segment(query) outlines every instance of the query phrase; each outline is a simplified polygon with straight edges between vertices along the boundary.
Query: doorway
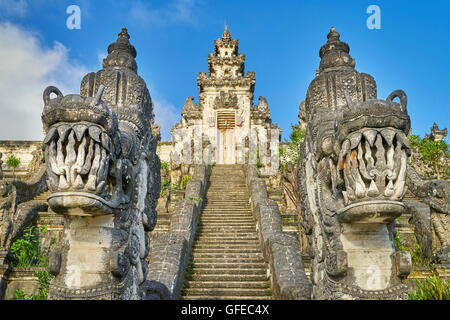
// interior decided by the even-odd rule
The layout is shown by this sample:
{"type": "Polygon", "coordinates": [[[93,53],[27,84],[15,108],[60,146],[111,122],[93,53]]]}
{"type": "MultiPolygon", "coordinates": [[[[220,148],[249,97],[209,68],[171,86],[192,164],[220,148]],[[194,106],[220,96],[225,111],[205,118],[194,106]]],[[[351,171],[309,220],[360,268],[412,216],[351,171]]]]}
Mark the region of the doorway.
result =
{"type": "Polygon", "coordinates": [[[219,131],[218,134],[218,155],[217,164],[235,164],[236,161],[235,156],[235,111],[228,111],[226,112],[219,112],[217,117],[218,121],[217,127],[219,131]]]}

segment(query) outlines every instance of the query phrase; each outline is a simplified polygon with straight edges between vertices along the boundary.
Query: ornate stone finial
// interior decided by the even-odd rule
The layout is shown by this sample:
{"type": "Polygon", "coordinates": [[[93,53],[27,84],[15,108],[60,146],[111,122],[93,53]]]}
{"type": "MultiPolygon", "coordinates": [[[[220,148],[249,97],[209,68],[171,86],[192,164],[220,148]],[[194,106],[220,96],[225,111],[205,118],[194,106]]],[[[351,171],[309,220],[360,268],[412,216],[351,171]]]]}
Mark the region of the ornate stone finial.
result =
{"type": "Polygon", "coordinates": [[[227,23],[226,25],[225,23],[225,28],[223,33],[222,36],[222,40],[225,41],[230,41],[231,39],[231,35],[228,29],[227,23]]]}
{"type": "Polygon", "coordinates": [[[331,27],[330,30],[330,31],[327,36],[328,40],[328,42],[337,41],[341,40],[340,39],[340,34],[336,31],[335,27],[331,27]]]}
{"type": "Polygon", "coordinates": [[[340,40],[340,34],[336,31],[335,27],[331,27],[327,37],[328,40],[326,44],[321,47],[319,55],[322,60],[320,64],[319,73],[323,71],[334,70],[337,68],[355,68],[355,62],[353,58],[349,55],[350,49],[348,44],[340,40]]]}
{"type": "Polygon", "coordinates": [[[434,122],[432,128],[430,129],[431,131],[431,133],[426,135],[426,138],[433,141],[439,141],[444,140],[448,133],[448,129],[447,128],[441,129],[440,130],[436,122],[434,122]]]}
{"type": "Polygon", "coordinates": [[[127,28],[122,28],[121,32],[118,34],[118,38],[117,42],[125,42],[123,41],[129,42],[130,37],[128,33],[127,28]]]}
{"type": "Polygon", "coordinates": [[[135,59],[137,55],[135,47],[129,43],[130,36],[126,28],[122,28],[121,32],[118,35],[116,42],[110,44],[108,48],[108,56],[103,61],[103,67],[125,67],[137,72],[137,65],[135,59]]]}

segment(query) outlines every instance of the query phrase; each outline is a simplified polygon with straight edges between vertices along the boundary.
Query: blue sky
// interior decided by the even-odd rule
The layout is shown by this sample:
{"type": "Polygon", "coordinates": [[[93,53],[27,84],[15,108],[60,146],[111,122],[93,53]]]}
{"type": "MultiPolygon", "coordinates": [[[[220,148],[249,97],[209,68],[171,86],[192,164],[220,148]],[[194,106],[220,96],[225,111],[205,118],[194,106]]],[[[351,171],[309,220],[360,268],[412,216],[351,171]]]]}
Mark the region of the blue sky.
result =
{"type": "Polygon", "coordinates": [[[185,98],[192,95],[198,102],[197,72],[207,71],[207,56],[213,49],[213,40],[221,35],[226,21],[233,37],[240,39],[240,51],[246,54],[246,71],[256,71],[255,104],[259,95],[265,96],[269,103],[273,121],[282,127],[284,140],[289,136],[290,124],[297,123],[298,107],[319,64],[318,50],[325,42],[330,26],[335,26],[343,41],[348,43],[358,71],[371,74],[377,81],[379,98],[386,98],[394,89],[402,89],[408,94],[408,107],[414,134],[425,135],[435,120],[442,127],[449,127],[450,69],[450,1],[321,1],[203,0],[129,1],[0,0],[0,88],[0,140],[15,139],[37,140],[42,138],[40,116],[42,109],[42,92],[48,84],[60,86],[64,94],[77,91],[79,82],[84,73],[98,70],[109,43],[114,42],[121,27],[127,27],[138,53],[137,60],[140,74],[146,81],[156,105],[157,122],[161,124],[164,139],[168,141],[170,129],[178,120],[185,98]],[[73,3],[81,8],[81,30],[68,30],[66,8],[73,3]],[[381,30],[369,30],[366,25],[368,5],[377,4],[381,10],[381,30]]]}

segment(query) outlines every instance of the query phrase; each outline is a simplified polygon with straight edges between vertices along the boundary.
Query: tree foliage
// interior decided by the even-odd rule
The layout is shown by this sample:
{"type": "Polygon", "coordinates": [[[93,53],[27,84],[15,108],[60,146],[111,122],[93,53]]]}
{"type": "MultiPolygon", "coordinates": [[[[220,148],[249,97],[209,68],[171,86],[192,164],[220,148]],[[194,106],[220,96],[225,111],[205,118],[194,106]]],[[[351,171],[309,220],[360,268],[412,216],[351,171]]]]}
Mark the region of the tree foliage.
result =
{"type": "Polygon", "coordinates": [[[280,171],[283,177],[282,182],[285,191],[288,196],[295,205],[298,213],[300,211],[300,198],[299,200],[300,187],[298,179],[300,154],[300,147],[305,135],[305,131],[301,129],[298,125],[291,125],[292,130],[290,136],[290,141],[287,141],[280,149],[280,171]]]}
{"type": "Polygon", "coordinates": [[[431,168],[438,179],[450,179],[450,145],[443,140],[439,141],[434,141],[427,138],[422,138],[416,135],[410,135],[409,139],[411,143],[411,147],[417,150],[421,157],[421,161],[427,166],[431,168]]]}
{"type": "Polygon", "coordinates": [[[13,177],[15,177],[15,169],[20,166],[21,161],[20,159],[16,157],[12,154],[10,154],[6,161],[6,165],[10,168],[12,168],[13,172],[13,177]]]}
{"type": "Polygon", "coordinates": [[[288,164],[292,164],[294,165],[299,163],[300,157],[300,146],[305,136],[305,131],[301,129],[298,125],[292,125],[291,128],[292,130],[290,136],[290,141],[287,141],[280,149],[280,168],[283,172],[288,164]]]}

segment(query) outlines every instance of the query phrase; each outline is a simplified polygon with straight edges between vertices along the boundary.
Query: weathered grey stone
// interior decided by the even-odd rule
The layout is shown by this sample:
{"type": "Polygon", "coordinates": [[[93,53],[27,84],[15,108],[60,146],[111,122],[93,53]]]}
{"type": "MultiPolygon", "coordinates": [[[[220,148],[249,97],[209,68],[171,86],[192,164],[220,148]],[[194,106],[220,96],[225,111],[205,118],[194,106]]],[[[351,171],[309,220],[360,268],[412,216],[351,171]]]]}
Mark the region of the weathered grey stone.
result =
{"type": "Polygon", "coordinates": [[[156,205],[160,190],[160,162],[156,154],[157,136],[153,135],[151,129],[154,121],[153,106],[144,80],[137,75],[136,51],[129,41],[129,36],[126,29],[122,29],[117,40],[108,47],[108,55],[103,62],[103,69],[95,73],[89,73],[83,78],[80,88],[80,95],[74,94],[64,96],[56,87],[48,87],[44,92],[44,110],[42,116],[46,136],[44,140],[45,160],[47,166],[48,184],[51,193],[48,199],[49,208],[65,218],[65,230],[62,243],[51,255],[51,269],[55,276],[50,285],[49,294],[50,299],[145,299],[154,298],[156,286],[146,281],[147,271],[146,257],[149,250],[149,238],[146,233],[154,228],[156,221],[156,205]],[[56,98],[51,99],[51,94],[56,94],[56,98]]]}
{"type": "Polygon", "coordinates": [[[192,179],[188,181],[186,188],[185,199],[177,201],[170,219],[170,227],[168,233],[158,236],[152,237],[153,242],[150,254],[149,263],[149,277],[167,289],[167,295],[166,299],[178,299],[180,295],[188,259],[192,249],[202,205],[202,201],[198,201],[198,199],[203,199],[206,191],[204,186],[208,178],[209,167],[204,165],[195,165],[193,170],[192,179]]]}
{"type": "Polygon", "coordinates": [[[415,215],[416,219],[414,220],[416,231],[416,237],[419,243],[423,246],[426,256],[430,256],[432,250],[432,254],[435,261],[448,264],[450,261],[450,187],[450,181],[433,179],[427,180],[421,177],[414,168],[408,166],[407,170],[406,183],[409,190],[413,195],[420,199],[422,203],[414,203],[410,208],[411,212],[415,215]],[[432,241],[435,237],[438,241],[432,241]],[[431,225],[428,224],[431,218],[431,225]]]}
{"type": "Polygon", "coordinates": [[[193,180],[192,182],[187,184],[185,192],[185,198],[190,200],[194,199],[194,201],[200,201],[202,195],[204,190],[203,184],[201,180],[193,180]]]}
{"type": "Polygon", "coordinates": [[[314,299],[406,299],[406,287],[401,281],[410,269],[409,253],[396,253],[393,243],[394,229],[389,227],[396,218],[406,211],[402,200],[406,190],[407,158],[410,152],[407,136],[410,129],[410,121],[407,111],[407,96],[402,90],[393,91],[385,100],[377,99],[375,80],[370,75],[356,72],[354,59],[349,54],[349,46],[340,40],[340,36],[333,27],[328,35],[328,41],[320,50],[321,64],[316,76],[309,86],[302,116],[307,124],[306,135],[300,151],[301,183],[300,194],[304,228],[308,236],[313,258],[311,272],[314,299]],[[400,101],[394,102],[397,97],[400,101]]]}
{"type": "Polygon", "coordinates": [[[258,178],[257,169],[253,166],[247,166],[247,183],[250,188],[251,200],[253,212],[257,225],[259,237],[261,241],[264,258],[270,267],[271,275],[271,280],[274,294],[277,299],[293,299],[298,300],[311,298],[311,283],[307,278],[304,269],[301,257],[300,249],[296,239],[283,233],[280,213],[277,203],[268,199],[264,180],[258,178]]]}
{"type": "Polygon", "coordinates": [[[414,226],[414,233],[416,237],[418,243],[422,249],[424,256],[430,259],[432,258],[432,239],[433,235],[431,217],[430,206],[419,201],[404,201],[407,207],[412,216],[412,222],[414,226]]]}
{"type": "Polygon", "coordinates": [[[244,72],[245,56],[239,52],[238,40],[232,38],[227,28],[220,38],[214,41],[214,52],[208,55],[209,67],[209,73],[202,72],[197,76],[200,98],[198,103],[194,103],[194,97],[190,96],[185,99],[184,105],[181,115],[181,119],[172,130],[173,148],[170,154],[170,161],[177,164],[233,164],[260,163],[264,166],[260,169],[268,174],[275,174],[278,170],[278,156],[281,131],[277,125],[271,122],[269,105],[267,99],[261,96],[257,105],[253,105],[253,101],[255,78],[254,72],[244,72]]]}
{"type": "Polygon", "coordinates": [[[38,171],[33,174],[30,179],[26,181],[14,180],[10,181],[6,180],[0,180],[0,264],[3,262],[10,248],[12,241],[19,235],[22,230],[34,220],[39,211],[45,211],[47,208],[47,204],[40,201],[32,201],[36,196],[47,190],[46,180],[47,176],[45,166],[41,166],[38,171]]]}
{"type": "Polygon", "coordinates": [[[177,299],[180,291],[184,274],[184,270],[186,266],[186,258],[188,254],[187,248],[188,248],[185,235],[180,232],[174,231],[151,239],[152,241],[149,263],[149,276],[151,280],[161,284],[162,287],[167,289],[167,292],[163,298],[164,299],[177,299]]]}
{"type": "Polygon", "coordinates": [[[268,238],[268,254],[271,258],[272,263],[270,264],[274,294],[278,299],[289,300],[311,300],[311,284],[305,274],[298,242],[294,237],[280,233],[276,233],[276,234],[268,238]]]}

